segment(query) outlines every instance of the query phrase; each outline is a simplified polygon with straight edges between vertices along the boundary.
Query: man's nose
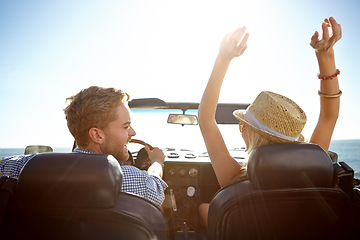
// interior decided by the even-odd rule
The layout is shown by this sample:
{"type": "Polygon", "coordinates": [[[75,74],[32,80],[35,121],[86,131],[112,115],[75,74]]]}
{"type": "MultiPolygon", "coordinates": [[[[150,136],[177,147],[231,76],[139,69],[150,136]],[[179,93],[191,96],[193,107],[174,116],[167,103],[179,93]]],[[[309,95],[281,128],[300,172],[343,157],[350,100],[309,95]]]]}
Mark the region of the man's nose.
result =
{"type": "Polygon", "coordinates": [[[131,127],[130,132],[130,136],[135,136],[136,134],[135,130],[131,127]]]}

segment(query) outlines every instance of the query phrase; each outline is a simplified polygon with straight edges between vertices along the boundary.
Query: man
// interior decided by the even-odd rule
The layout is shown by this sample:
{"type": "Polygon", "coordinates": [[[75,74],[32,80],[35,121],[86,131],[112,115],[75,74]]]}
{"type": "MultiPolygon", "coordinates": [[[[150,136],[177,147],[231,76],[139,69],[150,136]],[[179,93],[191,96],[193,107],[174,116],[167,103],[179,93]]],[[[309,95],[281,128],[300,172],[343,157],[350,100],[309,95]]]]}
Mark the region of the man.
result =
{"type": "MultiPolygon", "coordinates": [[[[93,86],[81,91],[77,94],[68,98],[69,104],[64,110],[69,130],[75,139],[78,147],[73,152],[92,154],[106,154],[113,155],[119,162],[122,166],[123,176],[123,183],[121,191],[136,194],[160,206],[165,198],[164,191],[168,185],[161,179],[163,170],[162,167],[165,157],[162,151],[158,147],[151,150],[147,145],[145,148],[152,163],[147,172],[130,165],[122,165],[129,157],[127,145],[131,139],[136,133],[131,125],[130,111],[128,105],[129,95],[123,91],[112,88],[104,88],[93,86]]],[[[0,163],[0,176],[4,175],[17,178],[20,174],[23,167],[34,155],[23,155],[4,158],[0,163]]]]}

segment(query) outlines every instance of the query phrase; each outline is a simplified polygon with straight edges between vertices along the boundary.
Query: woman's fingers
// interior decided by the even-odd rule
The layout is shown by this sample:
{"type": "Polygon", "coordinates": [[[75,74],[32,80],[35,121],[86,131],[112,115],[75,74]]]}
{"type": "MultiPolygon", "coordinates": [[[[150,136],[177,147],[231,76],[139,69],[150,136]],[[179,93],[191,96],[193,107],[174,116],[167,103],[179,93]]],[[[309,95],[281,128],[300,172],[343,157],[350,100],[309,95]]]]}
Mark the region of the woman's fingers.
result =
{"type": "Polygon", "coordinates": [[[236,39],[237,37],[237,42],[238,44],[240,40],[243,36],[246,31],[246,27],[245,26],[241,28],[240,29],[240,30],[237,34],[236,39]]]}
{"type": "Polygon", "coordinates": [[[339,23],[340,31],[339,39],[342,38],[342,29],[340,24],[339,23]]]}
{"type": "Polygon", "coordinates": [[[323,34],[322,36],[323,40],[327,40],[325,41],[329,40],[329,28],[328,30],[329,25],[325,22],[323,23],[322,24],[322,28],[323,34]]]}
{"type": "Polygon", "coordinates": [[[329,18],[329,19],[332,30],[332,35],[328,42],[328,47],[333,46],[341,37],[341,25],[337,23],[335,19],[332,17],[329,18]]]}
{"type": "Polygon", "coordinates": [[[316,30],[315,32],[311,38],[311,40],[310,45],[314,48],[315,48],[318,41],[319,41],[318,36],[319,38],[319,34],[316,30]]]}
{"type": "Polygon", "coordinates": [[[246,45],[247,41],[249,37],[249,33],[246,33],[244,37],[240,43],[239,46],[244,45],[246,45]]]}
{"type": "Polygon", "coordinates": [[[239,44],[240,40],[244,34],[246,30],[246,28],[245,27],[241,27],[239,28],[232,33],[230,37],[231,39],[232,44],[235,46],[237,46],[239,44]]]}
{"type": "Polygon", "coordinates": [[[333,37],[337,38],[336,39],[336,41],[340,39],[342,34],[341,29],[341,25],[336,22],[336,20],[332,17],[330,17],[330,22],[332,29],[333,37]]]}
{"type": "Polygon", "coordinates": [[[239,48],[240,48],[239,52],[239,56],[240,56],[244,53],[247,48],[247,41],[249,37],[249,33],[246,33],[244,37],[240,43],[238,47],[239,48]]]}
{"type": "Polygon", "coordinates": [[[316,50],[326,50],[333,46],[342,36],[342,34],[341,25],[337,23],[335,19],[332,17],[328,18],[326,18],[322,24],[322,39],[319,39],[319,33],[315,32],[311,39],[310,45],[316,50]],[[331,36],[329,32],[329,27],[331,27],[332,32],[331,36]]]}
{"type": "Polygon", "coordinates": [[[247,45],[245,45],[245,46],[241,48],[239,52],[239,56],[240,56],[244,53],[247,48],[247,45]]]}

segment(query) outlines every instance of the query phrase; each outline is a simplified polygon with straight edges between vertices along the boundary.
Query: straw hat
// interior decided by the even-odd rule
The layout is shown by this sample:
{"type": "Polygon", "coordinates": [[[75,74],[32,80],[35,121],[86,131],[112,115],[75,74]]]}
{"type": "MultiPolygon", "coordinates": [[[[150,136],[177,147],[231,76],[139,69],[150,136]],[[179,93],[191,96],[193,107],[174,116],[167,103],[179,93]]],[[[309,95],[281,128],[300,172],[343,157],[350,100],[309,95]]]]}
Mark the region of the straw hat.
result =
{"type": "Polygon", "coordinates": [[[284,96],[268,91],[262,91],[257,97],[251,105],[250,104],[246,110],[235,110],[233,114],[240,122],[249,125],[254,130],[263,136],[279,143],[300,142],[304,142],[304,138],[301,132],[303,129],[306,122],[306,116],[303,110],[294,102],[290,99],[284,96]]]}

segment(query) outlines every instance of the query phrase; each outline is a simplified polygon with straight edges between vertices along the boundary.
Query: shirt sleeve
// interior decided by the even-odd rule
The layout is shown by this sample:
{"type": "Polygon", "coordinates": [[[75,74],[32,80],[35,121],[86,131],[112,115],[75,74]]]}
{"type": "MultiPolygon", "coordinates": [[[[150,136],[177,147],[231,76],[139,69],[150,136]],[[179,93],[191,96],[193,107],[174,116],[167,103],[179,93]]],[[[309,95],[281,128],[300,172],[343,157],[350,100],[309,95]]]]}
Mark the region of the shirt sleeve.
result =
{"type": "Polygon", "coordinates": [[[165,190],[168,186],[160,177],[148,174],[148,172],[129,165],[124,165],[126,166],[121,166],[123,173],[123,179],[121,191],[138,195],[154,203],[158,206],[161,206],[165,198],[165,190]]]}
{"type": "Polygon", "coordinates": [[[14,178],[18,178],[23,168],[29,160],[33,158],[36,155],[34,154],[30,155],[19,155],[7,157],[3,158],[0,162],[0,176],[6,176],[14,178]]]}

